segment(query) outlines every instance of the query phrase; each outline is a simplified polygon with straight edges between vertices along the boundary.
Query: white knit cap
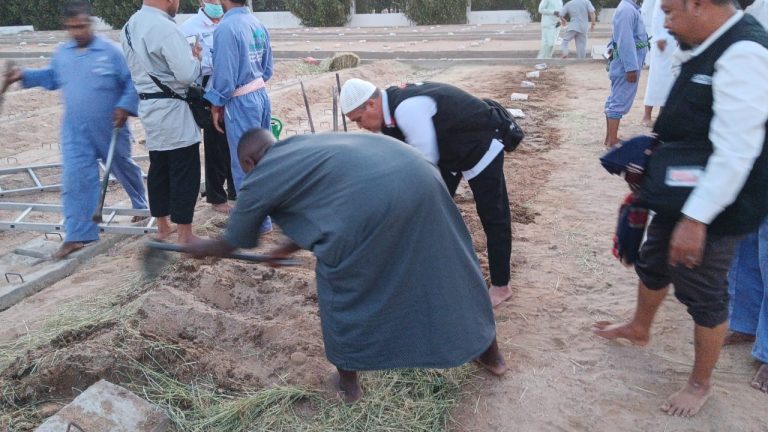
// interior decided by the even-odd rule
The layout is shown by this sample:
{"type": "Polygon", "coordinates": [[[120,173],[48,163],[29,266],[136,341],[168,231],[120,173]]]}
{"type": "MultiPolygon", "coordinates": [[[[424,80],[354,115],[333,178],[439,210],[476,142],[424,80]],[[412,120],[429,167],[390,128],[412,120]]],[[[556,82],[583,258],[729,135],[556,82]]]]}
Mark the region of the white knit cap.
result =
{"type": "Polygon", "coordinates": [[[346,81],[342,87],[340,94],[340,106],[343,114],[345,115],[364,104],[373,95],[376,90],[376,86],[370,82],[355,78],[346,81]]]}

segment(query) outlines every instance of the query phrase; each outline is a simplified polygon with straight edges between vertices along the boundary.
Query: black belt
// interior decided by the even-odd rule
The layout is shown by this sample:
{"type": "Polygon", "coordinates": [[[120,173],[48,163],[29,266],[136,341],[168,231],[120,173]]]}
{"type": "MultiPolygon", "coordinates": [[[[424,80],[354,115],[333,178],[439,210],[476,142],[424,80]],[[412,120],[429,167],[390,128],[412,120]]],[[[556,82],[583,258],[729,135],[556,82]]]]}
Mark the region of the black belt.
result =
{"type": "Polygon", "coordinates": [[[158,92],[156,93],[139,93],[138,96],[140,100],[161,99],[175,99],[184,100],[183,98],[176,96],[167,94],[163,92],[158,92]]]}

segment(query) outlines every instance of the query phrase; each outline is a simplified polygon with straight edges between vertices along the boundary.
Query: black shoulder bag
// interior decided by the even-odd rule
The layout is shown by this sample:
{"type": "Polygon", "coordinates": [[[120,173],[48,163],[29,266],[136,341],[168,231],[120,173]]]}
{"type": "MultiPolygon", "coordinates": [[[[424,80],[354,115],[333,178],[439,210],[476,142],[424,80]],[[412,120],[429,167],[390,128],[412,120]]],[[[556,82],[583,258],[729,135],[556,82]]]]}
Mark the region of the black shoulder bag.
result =
{"type": "Polygon", "coordinates": [[[524,132],[516,122],[510,112],[505,107],[495,100],[489,99],[483,99],[484,102],[495,112],[497,117],[502,121],[502,125],[498,130],[499,135],[498,137],[502,142],[505,152],[513,152],[518,146],[525,136],[524,132]]]}
{"type": "Polygon", "coordinates": [[[677,141],[675,142],[664,142],[654,149],[648,160],[639,192],[639,203],[663,216],[672,217],[678,217],[690,194],[698,183],[699,178],[702,174],[713,151],[711,143],[677,141]]]}

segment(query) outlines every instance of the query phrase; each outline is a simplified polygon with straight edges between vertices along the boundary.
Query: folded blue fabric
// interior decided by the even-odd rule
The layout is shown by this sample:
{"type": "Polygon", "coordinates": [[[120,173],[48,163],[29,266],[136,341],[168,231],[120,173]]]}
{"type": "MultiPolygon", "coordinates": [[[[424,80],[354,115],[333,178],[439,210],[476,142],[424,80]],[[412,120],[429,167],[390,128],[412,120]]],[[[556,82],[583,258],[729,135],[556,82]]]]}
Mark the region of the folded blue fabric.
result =
{"type": "Polygon", "coordinates": [[[616,175],[620,175],[625,172],[629,172],[642,173],[647,165],[649,157],[654,147],[658,144],[658,140],[654,137],[648,136],[638,136],[629,140],[621,142],[613,147],[600,158],[601,165],[610,173],[616,175]]]}

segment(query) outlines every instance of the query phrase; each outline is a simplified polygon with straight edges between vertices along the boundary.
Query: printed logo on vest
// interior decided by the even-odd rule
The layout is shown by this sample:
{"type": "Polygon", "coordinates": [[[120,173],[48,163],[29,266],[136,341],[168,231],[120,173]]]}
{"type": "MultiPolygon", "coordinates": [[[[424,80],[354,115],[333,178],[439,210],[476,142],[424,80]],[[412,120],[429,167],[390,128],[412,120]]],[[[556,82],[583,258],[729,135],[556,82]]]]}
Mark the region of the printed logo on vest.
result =
{"type": "Polygon", "coordinates": [[[704,167],[700,166],[671,166],[667,168],[665,184],[670,187],[695,187],[699,181],[704,172],[704,167]]]}

